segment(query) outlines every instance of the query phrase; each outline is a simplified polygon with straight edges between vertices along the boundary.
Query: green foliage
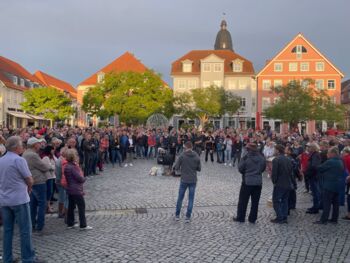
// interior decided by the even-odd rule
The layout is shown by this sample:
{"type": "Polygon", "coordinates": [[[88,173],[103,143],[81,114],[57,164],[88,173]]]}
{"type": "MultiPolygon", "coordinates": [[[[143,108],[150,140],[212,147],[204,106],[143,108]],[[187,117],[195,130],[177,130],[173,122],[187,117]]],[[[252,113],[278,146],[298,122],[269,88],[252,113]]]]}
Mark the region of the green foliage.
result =
{"type": "Polygon", "coordinates": [[[299,81],[294,81],[285,86],[273,88],[271,92],[278,96],[278,101],[264,111],[264,115],[268,118],[279,119],[286,123],[291,124],[291,127],[295,127],[299,122],[314,120],[336,121],[341,121],[344,117],[344,110],[343,106],[335,104],[324,90],[318,90],[312,87],[304,88],[299,81]]]}
{"type": "Polygon", "coordinates": [[[87,112],[102,117],[112,116],[118,114],[122,122],[136,124],[145,122],[149,116],[155,113],[161,113],[170,118],[173,113],[172,101],[173,102],[172,90],[166,87],[160,77],[150,70],[143,73],[125,72],[116,74],[112,73],[106,74],[104,81],[89,90],[83,99],[83,109],[87,112]]]}
{"type": "Polygon", "coordinates": [[[41,87],[37,88],[34,88],[24,92],[24,96],[25,100],[21,105],[23,110],[29,113],[36,115],[43,115],[45,118],[56,121],[60,120],[64,120],[70,117],[74,113],[74,109],[72,107],[72,103],[71,99],[67,97],[64,93],[54,88],[50,87],[41,87]]]}
{"type": "Polygon", "coordinates": [[[209,117],[219,117],[226,113],[232,115],[238,110],[240,106],[239,97],[233,93],[222,88],[213,86],[206,88],[200,88],[194,89],[189,92],[180,93],[174,98],[175,112],[182,115],[187,118],[199,118],[202,124],[204,124],[208,121],[209,117]]]}

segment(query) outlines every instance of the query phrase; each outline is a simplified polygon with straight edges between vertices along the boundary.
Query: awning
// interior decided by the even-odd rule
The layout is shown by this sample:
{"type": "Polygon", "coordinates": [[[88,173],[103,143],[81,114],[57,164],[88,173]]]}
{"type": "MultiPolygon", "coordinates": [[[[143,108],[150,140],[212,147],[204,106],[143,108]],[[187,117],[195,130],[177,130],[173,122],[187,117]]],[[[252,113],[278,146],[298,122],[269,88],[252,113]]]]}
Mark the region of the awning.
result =
{"type": "Polygon", "coordinates": [[[29,116],[33,119],[38,120],[48,120],[46,119],[42,116],[33,115],[31,114],[26,114],[29,116]]]}
{"type": "Polygon", "coordinates": [[[27,119],[31,119],[33,118],[28,115],[22,112],[11,111],[7,111],[7,113],[15,117],[20,118],[27,119]]]}

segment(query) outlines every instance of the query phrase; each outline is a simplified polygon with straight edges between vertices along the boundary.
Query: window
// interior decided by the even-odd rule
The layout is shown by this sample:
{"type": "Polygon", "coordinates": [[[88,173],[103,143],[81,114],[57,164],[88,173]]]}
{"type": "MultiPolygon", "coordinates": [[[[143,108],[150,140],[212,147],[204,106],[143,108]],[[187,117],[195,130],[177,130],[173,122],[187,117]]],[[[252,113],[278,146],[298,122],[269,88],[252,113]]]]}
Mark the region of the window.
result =
{"type": "Polygon", "coordinates": [[[237,80],[230,79],[228,82],[228,88],[231,89],[236,89],[237,85],[236,86],[237,80]]]}
{"type": "Polygon", "coordinates": [[[274,81],[274,87],[281,87],[282,85],[282,80],[277,79],[275,80],[274,81]]]}
{"type": "Polygon", "coordinates": [[[335,80],[328,80],[327,84],[327,88],[330,89],[335,89],[335,80]]]}
{"type": "Polygon", "coordinates": [[[262,100],[262,109],[264,110],[270,106],[270,98],[266,97],[263,97],[262,100]]]}
{"type": "Polygon", "coordinates": [[[13,76],[13,84],[17,85],[18,84],[18,80],[17,76],[13,76]]]}
{"type": "Polygon", "coordinates": [[[181,89],[185,89],[186,87],[186,81],[184,80],[179,80],[178,83],[178,88],[181,89]]]}
{"type": "Polygon", "coordinates": [[[315,84],[316,88],[320,90],[324,89],[324,80],[317,79],[315,82],[315,84]]]}
{"type": "Polygon", "coordinates": [[[211,65],[208,63],[204,63],[203,66],[203,71],[206,72],[210,72],[211,70],[211,65]]]}
{"type": "Polygon", "coordinates": [[[332,103],[336,104],[336,96],[331,96],[330,99],[332,103]]]}
{"type": "Polygon", "coordinates": [[[222,70],[222,64],[220,63],[215,63],[214,66],[214,72],[221,72],[222,70]]]}
{"type": "Polygon", "coordinates": [[[301,59],[302,57],[302,45],[297,45],[296,48],[296,55],[297,59],[301,59]]]}
{"type": "Polygon", "coordinates": [[[24,88],[25,84],[25,80],[21,78],[20,81],[20,86],[23,86],[24,88]]]}
{"type": "Polygon", "coordinates": [[[196,87],[196,80],[188,80],[188,89],[195,89],[196,87]]]}
{"type": "Polygon", "coordinates": [[[290,62],[289,65],[289,70],[290,72],[294,72],[298,70],[298,63],[294,62],[290,62]]]}
{"type": "Polygon", "coordinates": [[[306,89],[307,88],[309,87],[310,83],[310,81],[306,79],[305,79],[301,81],[301,87],[306,89]]]}
{"type": "Polygon", "coordinates": [[[240,99],[240,105],[242,110],[245,110],[246,104],[246,98],[242,97],[240,99]]]}
{"type": "Polygon", "coordinates": [[[247,88],[247,84],[246,80],[242,79],[240,79],[239,82],[239,89],[246,89],[247,88]]]}
{"type": "Polygon", "coordinates": [[[17,104],[17,92],[14,92],[13,99],[13,103],[16,104],[17,104]]]}
{"type": "Polygon", "coordinates": [[[184,63],[183,66],[183,72],[192,72],[192,64],[190,63],[184,63]]]}
{"type": "Polygon", "coordinates": [[[271,80],[263,80],[263,90],[270,90],[271,88],[271,80]]]}
{"type": "Polygon", "coordinates": [[[242,61],[234,61],[233,64],[233,72],[242,72],[243,66],[243,65],[242,61]]]}
{"type": "Polygon", "coordinates": [[[222,81],[218,80],[214,80],[213,83],[214,85],[218,87],[222,87],[222,81]]]}
{"type": "Polygon", "coordinates": [[[104,79],[105,74],[103,72],[99,72],[101,73],[98,73],[97,77],[97,81],[98,83],[102,83],[104,79]]]}
{"type": "Polygon", "coordinates": [[[278,103],[278,102],[280,98],[279,97],[275,97],[274,100],[274,104],[278,103]]]}
{"type": "Polygon", "coordinates": [[[203,81],[202,87],[205,88],[209,87],[210,85],[210,81],[203,81]]]}
{"type": "Polygon", "coordinates": [[[283,70],[283,64],[281,63],[274,63],[274,71],[277,72],[282,72],[283,70]]]}
{"type": "Polygon", "coordinates": [[[306,72],[304,71],[309,71],[309,62],[302,62],[300,66],[300,70],[306,72]]]}
{"type": "Polygon", "coordinates": [[[316,62],[316,71],[324,71],[324,62],[316,62]]]}

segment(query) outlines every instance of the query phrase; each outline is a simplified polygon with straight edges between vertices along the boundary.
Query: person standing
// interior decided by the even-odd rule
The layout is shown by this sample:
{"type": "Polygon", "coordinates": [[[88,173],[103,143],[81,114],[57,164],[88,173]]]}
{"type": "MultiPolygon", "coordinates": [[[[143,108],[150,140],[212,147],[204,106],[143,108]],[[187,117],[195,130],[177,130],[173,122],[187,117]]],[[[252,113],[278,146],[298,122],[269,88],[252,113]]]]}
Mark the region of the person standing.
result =
{"type": "Polygon", "coordinates": [[[342,161],[339,156],[339,152],[338,147],[334,146],[329,149],[327,154],[328,160],[326,161],[318,167],[319,176],[322,183],[322,195],[323,211],[321,217],[319,221],[313,222],[316,224],[327,224],[327,222],[336,223],[338,222],[339,212],[339,185],[342,181],[344,170],[344,166],[342,161]],[[333,219],[329,220],[329,216],[331,207],[332,205],[332,218],[333,219]]]}
{"type": "Polygon", "coordinates": [[[288,200],[290,191],[294,188],[293,181],[293,166],[291,160],[285,155],[285,149],[283,145],[275,145],[276,156],[272,162],[272,169],[271,178],[274,186],[273,189],[273,207],[276,214],[276,218],[271,220],[272,223],[277,223],[282,224],[287,223],[288,209],[288,200]]]}
{"type": "Polygon", "coordinates": [[[13,262],[12,246],[14,227],[16,221],[19,227],[21,254],[21,258],[22,262],[44,262],[35,258],[35,253],[32,240],[32,226],[29,203],[30,199],[29,195],[33,184],[33,179],[26,160],[20,156],[23,152],[23,146],[21,137],[17,136],[13,136],[8,138],[6,145],[7,152],[0,159],[0,206],[2,207],[3,225],[3,262],[13,262]]]}
{"type": "Polygon", "coordinates": [[[258,213],[258,207],[261,194],[262,186],[262,174],[266,168],[266,163],[265,159],[262,154],[258,150],[256,143],[248,143],[246,146],[247,153],[242,159],[239,164],[238,169],[242,176],[242,182],[239,195],[239,200],[237,210],[237,216],[233,218],[233,221],[239,222],[243,222],[245,221],[247,206],[250,198],[251,200],[251,206],[250,213],[248,219],[250,223],[255,223],[257,219],[258,213]]]}
{"type": "Polygon", "coordinates": [[[205,156],[205,162],[209,161],[208,160],[208,154],[210,154],[210,158],[212,163],[214,163],[214,156],[215,140],[213,136],[212,135],[211,131],[209,131],[208,135],[205,139],[205,151],[206,149],[205,156]]]}
{"type": "Polygon", "coordinates": [[[46,185],[47,177],[46,173],[52,169],[51,165],[50,165],[42,160],[39,155],[39,152],[41,148],[41,142],[43,141],[34,137],[30,137],[27,142],[28,149],[23,153],[23,158],[27,161],[29,169],[33,177],[34,182],[30,196],[31,217],[32,221],[33,229],[39,232],[43,230],[45,223],[46,202],[47,196],[47,187],[46,185]]]}
{"type": "Polygon", "coordinates": [[[190,223],[194,201],[196,184],[197,182],[197,172],[201,172],[201,164],[199,156],[196,152],[193,151],[193,143],[189,141],[184,144],[185,151],[179,156],[174,165],[175,171],[180,171],[181,175],[181,179],[176,207],[175,219],[177,222],[180,218],[180,215],[182,204],[186,190],[189,189],[188,199],[188,203],[185,221],[186,223],[190,223]]]}

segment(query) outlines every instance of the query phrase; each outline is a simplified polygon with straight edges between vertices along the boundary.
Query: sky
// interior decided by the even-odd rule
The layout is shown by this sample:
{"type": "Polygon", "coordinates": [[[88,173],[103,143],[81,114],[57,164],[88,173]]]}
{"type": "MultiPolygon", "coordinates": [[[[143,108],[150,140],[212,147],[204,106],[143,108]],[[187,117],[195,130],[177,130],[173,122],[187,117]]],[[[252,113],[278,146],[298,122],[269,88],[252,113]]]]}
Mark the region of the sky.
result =
{"type": "Polygon", "coordinates": [[[345,74],[345,80],[350,78],[350,0],[344,0],[136,0],[0,0],[0,55],[16,61],[33,73],[40,70],[66,81],[75,86],[94,73],[127,51],[131,52],[148,67],[160,73],[165,81],[172,85],[170,74],[171,63],[191,50],[204,49],[213,49],[216,36],[224,13],[233,42],[234,51],[253,62],[256,72],[262,69],[266,61],[275,55],[300,32],[312,43],[336,66],[345,74]]]}

